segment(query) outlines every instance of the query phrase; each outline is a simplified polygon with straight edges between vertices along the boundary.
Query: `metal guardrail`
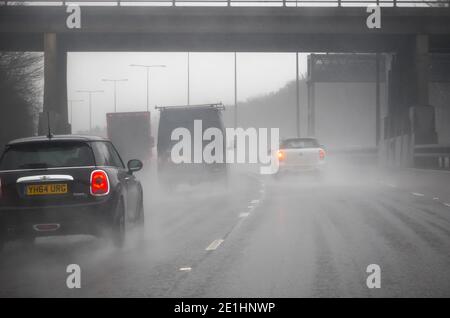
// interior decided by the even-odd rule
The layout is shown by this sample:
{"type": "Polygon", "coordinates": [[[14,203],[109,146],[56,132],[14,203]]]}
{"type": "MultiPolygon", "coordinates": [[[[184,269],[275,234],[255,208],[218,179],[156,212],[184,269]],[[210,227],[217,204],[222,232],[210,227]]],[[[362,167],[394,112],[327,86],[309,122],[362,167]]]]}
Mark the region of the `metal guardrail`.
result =
{"type": "Polygon", "coordinates": [[[71,1],[41,0],[17,0],[15,1],[0,1],[1,4],[9,6],[24,5],[58,5],[58,6],[71,4],[84,5],[99,5],[122,6],[241,6],[264,7],[365,7],[369,5],[378,5],[384,7],[450,7],[450,0],[115,0],[75,0],[71,1]]]}
{"type": "Polygon", "coordinates": [[[431,145],[415,145],[414,150],[413,157],[414,167],[420,168],[437,169],[441,169],[450,170],[450,145],[429,144],[431,145]]]}
{"type": "Polygon", "coordinates": [[[208,108],[221,110],[225,110],[225,106],[220,102],[221,103],[205,104],[185,105],[181,105],[161,106],[155,106],[155,109],[161,111],[171,109],[189,109],[208,108]]]}

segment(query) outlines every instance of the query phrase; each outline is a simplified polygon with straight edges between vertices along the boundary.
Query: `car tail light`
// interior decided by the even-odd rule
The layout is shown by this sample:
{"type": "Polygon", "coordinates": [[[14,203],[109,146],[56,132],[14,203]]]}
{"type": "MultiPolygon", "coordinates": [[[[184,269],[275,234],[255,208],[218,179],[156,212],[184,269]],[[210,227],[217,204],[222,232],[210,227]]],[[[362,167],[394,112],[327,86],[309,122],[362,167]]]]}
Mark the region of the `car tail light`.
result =
{"type": "Polygon", "coordinates": [[[319,149],[319,156],[320,160],[324,160],[325,158],[325,151],[323,149],[319,149]]]}
{"type": "Polygon", "coordinates": [[[90,184],[90,189],[91,195],[98,196],[103,196],[109,194],[110,186],[108,176],[106,172],[102,170],[96,170],[91,173],[90,184]]]}
{"type": "Polygon", "coordinates": [[[50,223],[52,224],[36,224],[32,227],[36,230],[35,231],[43,232],[50,231],[55,231],[59,229],[60,228],[60,224],[54,223],[50,223]]]}
{"type": "Polygon", "coordinates": [[[279,161],[283,161],[285,159],[285,155],[284,151],[280,150],[278,150],[277,155],[279,161]]]}

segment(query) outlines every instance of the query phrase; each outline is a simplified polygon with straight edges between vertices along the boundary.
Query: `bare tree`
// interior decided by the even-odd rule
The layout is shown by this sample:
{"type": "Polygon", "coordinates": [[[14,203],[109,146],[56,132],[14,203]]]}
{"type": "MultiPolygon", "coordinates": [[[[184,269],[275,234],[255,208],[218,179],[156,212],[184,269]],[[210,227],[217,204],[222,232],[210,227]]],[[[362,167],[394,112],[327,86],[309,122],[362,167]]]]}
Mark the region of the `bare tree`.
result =
{"type": "Polygon", "coordinates": [[[3,146],[8,140],[25,136],[33,135],[35,131],[35,126],[36,114],[38,113],[42,103],[43,56],[39,53],[19,52],[0,52],[0,59],[0,146],[3,146]]]}

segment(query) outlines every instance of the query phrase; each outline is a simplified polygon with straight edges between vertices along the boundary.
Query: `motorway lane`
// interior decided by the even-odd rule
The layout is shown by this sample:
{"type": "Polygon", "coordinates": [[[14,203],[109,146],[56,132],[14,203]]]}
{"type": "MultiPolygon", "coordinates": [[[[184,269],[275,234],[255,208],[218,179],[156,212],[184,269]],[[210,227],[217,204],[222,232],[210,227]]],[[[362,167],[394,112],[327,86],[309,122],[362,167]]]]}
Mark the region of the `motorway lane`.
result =
{"type": "Polygon", "coordinates": [[[265,199],[228,238],[217,251],[190,274],[170,296],[217,297],[411,297],[450,296],[450,208],[428,197],[418,197],[402,188],[392,189],[379,177],[384,174],[374,171],[353,171],[340,168],[339,172],[323,183],[305,182],[292,178],[278,182],[266,181],[265,199]],[[366,283],[368,264],[378,264],[381,268],[381,289],[368,289],[366,283]]]}
{"type": "Polygon", "coordinates": [[[138,239],[133,231],[125,249],[120,251],[113,248],[108,242],[85,236],[75,236],[46,238],[40,238],[34,246],[27,246],[18,242],[8,244],[0,260],[0,297],[20,297],[24,296],[39,297],[117,297],[121,296],[150,297],[162,297],[168,295],[186,273],[179,270],[183,267],[194,267],[208,254],[205,250],[211,242],[225,236],[239,221],[239,212],[246,209],[253,196],[257,194],[259,184],[255,179],[240,175],[236,178],[232,177],[228,189],[210,184],[189,187],[181,185],[173,195],[168,195],[157,189],[154,176],[140,175],[145,181],[144,187],[146,194],[146,234],[143,241],[138,239]],[[80,265],[82,272],[82,288],[70,290],[66,287],[66,266],[73,263],[80,265]]]}
{"type": "Polygon", "coordinates": [[[288,177],[277,182],[271,178],[233,171],[228,191],[214,187],[210,184],[178,188],[175,195],[168,195],[158,190],[155,177],[144,175],[146,196],[146,235],[144,241],[137,241],[132,237],[123,251],[118,251],[105,242],[87,237],[76,237],[40,239],[34,247],[27,247],[19,243],[10,244],[0,260],[0,296],[7,297],[15,296],[112,297],[120,296],[155,297],[204,297],[227,296],[271,297],[414,296],[450,296],[450,208],[430,195],[418,196],[414,194],[415,185],[422,190],[424,178],[404,180],[404,176],[398,177],[392,172],[386,174],[369,167],[331,166],[323,182],[288,177]],[[77,290],[66,289],[66,266],[72,262],[82,267],[82,288],[77,290]],[[374,263],[381,266],[382,289],[368,289],[365,284],[367,265],[374,263]],[[215,250],[204,250],[217,239],[224,240],[215,250]],[[179,271],[188,267],[190,271],[179,271]]]}

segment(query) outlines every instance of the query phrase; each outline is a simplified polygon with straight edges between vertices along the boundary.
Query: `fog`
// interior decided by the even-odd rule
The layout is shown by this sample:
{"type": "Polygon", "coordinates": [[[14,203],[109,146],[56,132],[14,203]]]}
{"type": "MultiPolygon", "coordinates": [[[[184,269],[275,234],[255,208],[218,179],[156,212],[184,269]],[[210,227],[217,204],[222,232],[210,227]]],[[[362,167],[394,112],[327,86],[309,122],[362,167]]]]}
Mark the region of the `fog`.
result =
{"type": "MultiPolygon", "coordinates": [[[[201,172],[186,180],[173,165],[170,172],[178,180],[163,185],[162,172],[168,158],[160,157],[154,147],[152,158],[146,158],[143,171],[133,173],[142,184],[145,220],[144,232],[127,225],[125,246],[117,248],[106,238],[89,236],[39,237],[34,242],[20,241],[8,242],[0,258],[0,297],[353,297],[450,296],[449,252],[450,199],[448,163],[446,169],[435,160],[429,170],[398,166],[395,158],[406,155],[404,135],[389,140],[384,134],[378,148],[375,141],[376,122],[375,83],[318,83],[316,87],[316,146],[280,149],[283,170],[278,174],[261,175],[258,164],[226,164],[226,175],[210,175],[208,180],[200,180],[201,172]],[[82,268],[81,288],[69,289],[66,282],[68,264],[77,264],[82,268]],[[382,288],[369,288],[366,279],[370,264],[379,265],[382,270],[382,288]],[[385,157],[385,153],[397,144],[402,145],[385,157]]],[[[89,128],[87,95],[76,90],[105,90],[92,98],[94,134],[105,134],[105,114],[114,110],[113,84],[101,79],[128,79],[117,84],[117,108],[118,112],[146,110],[146,70],[128,66],[132,64],[167,65],[163,68],[150,69],[150,109],[152,113],[152,136],[157,137],[159,114],[154,105],[182,105],[188,103],[187,53],[179,53],[70,53],[68,60],[68,100],[84,99],[73,106],[72,131],[86,133],[89,128]]],[[[296,136],[295,53],[237,53],[238,127],[279,128],[281,138],[296,136]]],[[[190,104],[224,102],[223,120],[226,127],[234,127],[234,53],[190,53],[190,104]]],[[[306,54],[300,54],[300,133],[307,137],[306,54]]],[[[382,119],[388,114],[388,92],[383,83],[380,96],[382,119]]],[[[430,100],[439,102],[440,114],[445,114],[446,100],[435,87],[430,100]]],[[[437,124],[441,139],[450,129],[442,118],[437,124]]],[[[271,154],[279,156],[276,148],[271,154]]]]}
{"type": "MultiPolygon", "coordinates": [[[[0,260],[0,297],[179,297],[202,295],[198,289],[191,289],[188,274],[180,268],[188,267],[193,271],[199,271],[213,254],[203,252],[211,240],[220,238],[227,239],[237,235],[244,230],[249,220],[259,222],[258,209],[270,199],[269,191],[274,188],[283,191],[294,188],[305,193],[320,191],[325,195],[337,188],[356,190],[361,194],[371,190],[376,179],[372,164],[356,159],[350,161],[358,166],[350,168],[348,159],[336,157],[331,160],[330,168],[325,178],[319,181],[313,177],[298,178],[287,176],[280,181],[269,175],[261,179],[256,173],[259,165],[229,165],[229,179],[227,184],[215,182],[181,183],[168,190],[159,185],[157,168],[153,163],[137,174],[145,189],[145,211],[146,223],[144,235],[140,235],[135,228],[129,227],[125,246],[119,251],[107,239],[83,235],[37,238],[34,244],[18,241],[7,244],[0,260]],[[82,269],[81,289],[70,290],[66,288],[67,264],[78,264],[82,269]],[[366,180],[357,176],[361,168],[366,172],[366,180]],[[245,214],[252,218],[246,221],[245,214]]],[[[229,296],[258,295],[258,290],[238,291],[236,286],[230,285],[226,288],[212,291],[202,296],[229,296]]],[[[282,211],[276,208],[270,212],[278,218],[286,217],[282,211]]],[[[266,271],[263,266],[254,268],[254,275],[263,275],[266,271]]],[[[299,208],[295,205],[284,206],[282,210],[299,208]]],[[[312,203],[312,209],[318,209],[321,202],[312,203]]],[[[195,287],[205,288],[201,279],[195,287]]],[[[276,227],[288,225],[282,219],[276,227]]],[[[275,238],[276,234],[272,233],[269,237],[275,238]]],[[[296,290],[292,295],[298,295],[296,290]]]]}
{"type": "MultiPolygon", "coordinates": [[[[83,100],[73,103],[73,119],[72,126],[74,132],[87,132],[89,128],[87,94],[76,92],[84,89],[105,91],[92,95],[93,115],[93,126],[101,129],[95,133],[104,135],[106,112],[114,112],[114,84],[110,82],[103,82],[102,79],[127,79],[128,82],[117,82],[117,112],[146,110],[146,69],[137,67],[130,67],[130,64],[159,65],[166,65],[166,68],[150,68],[149,93],[149,102],[152,115],[152,130],[156,135],[159,113],[154,111],[154,105],[184,105],[188,103],[188,53],[159,52],[161,53],[70,53],[68,61],[68,88],[69,100],[83,100]]],[[[282,138],[296,135],[295,106],[295,53],[248,53],[237,53],[237,92],[239,117],[238,124],[244,127],[276,127],[280,129],[282,138]]],[[[316,88],[316,117],[317,137],[325,144],[332,147],[358,147],[375,145],[375,83],[317,83],[316,88]]],[[[234,126],[234,53],[208,53],[190,52],[189,57],[189,92],[190,104],[198,104],[222,102],[228,107],[224,114],[226,126],[234,126]]],[[[306,53],[299,53],[300,93],[300,129],[303,136],[307,135],[307,107],[306,84],[303,79],[306,75],[306,53]]],[[[381,94],[381,108],[386,113],[386,97],[383,83],[381,94]]]]}
{"type": "MultiPolygon", "coordinates": [[[[94,94],[92,102],[93,108],[93,126],[104,127],[106,123],[105,114],[114,111],[114,94],[113,83],[102,82],[102,79],[128,79],[128,82],[121,82],[117,84],[117,111],[141,111],[146,110],[146,73],[145,69],[130,67],[129,64],[160,65],[166,65],[166,68],[154,68],[150,70],[149,93],[150,110],[156,105],[183,105],[187,104],[188,69],[187,52],[175,53],[168,52],[154,53],[94,53],[68,53],[68,98],[76,100],[83,99],[82,103],[74,103],[74,112],[73,127],[74,131],[84,131],[89,129],[87,117],[88,111],[88,98],[86,94],[75,92],[79,90],[104,90],[104,93],[94,94]]],[[[239,103],[252,97],[260,96],[279,89],[295,78],[295,53],[237,53],[237,95],[239,103]]],[[[198,104],[222,102],[227,105],[234,105],[234,53],[208,53],[190,52],[190,104],[198,104]]],[[[306,54],[300,54],[299,70],[303,75],[306,71],[306,54]]]]}

